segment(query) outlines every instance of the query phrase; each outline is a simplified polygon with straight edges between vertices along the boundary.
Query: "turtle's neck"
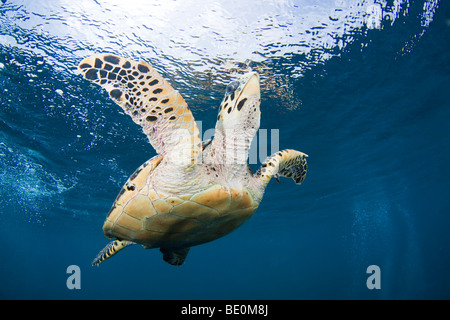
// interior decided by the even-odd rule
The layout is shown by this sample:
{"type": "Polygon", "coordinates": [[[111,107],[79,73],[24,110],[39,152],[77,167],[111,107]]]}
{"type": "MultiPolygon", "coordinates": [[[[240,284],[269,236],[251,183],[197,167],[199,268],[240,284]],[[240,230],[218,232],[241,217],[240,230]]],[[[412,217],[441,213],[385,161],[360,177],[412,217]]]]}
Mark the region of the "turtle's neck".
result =
{"type": "Polygon", "coordinates": [[[244,182],[243,180],[248,179],[249,171],[247,163],[248,155],[251,142],[251,138],[237,132],[225,132],[216,128],[216,130],[214,138],[210,145],[204,150],[203,161],[206,169],[217,178],[219,179],[219,183],[237,187],[241,187],[244,182]]]}

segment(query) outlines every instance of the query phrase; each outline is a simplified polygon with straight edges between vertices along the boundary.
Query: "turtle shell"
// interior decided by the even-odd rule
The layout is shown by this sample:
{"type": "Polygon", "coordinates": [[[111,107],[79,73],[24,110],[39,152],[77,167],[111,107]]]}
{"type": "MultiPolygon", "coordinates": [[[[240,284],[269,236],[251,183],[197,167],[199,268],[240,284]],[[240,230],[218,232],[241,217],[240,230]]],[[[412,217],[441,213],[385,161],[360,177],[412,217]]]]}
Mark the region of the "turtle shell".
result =
{"type": "Polygon", "coordinates": [[[258,202],[254,201],[251,195],[245,188],[241,190],[227,188],[219,185],[213,185],[196,194],[186,194],[175,196],[166,196],[158,193],[147,185],[147,179],[162,159],[162,155],[149,160],[136,170],[123,187],[107,217],[103,227],[103,231],[107,237],[133,241],[141,244],[147,248],[156,248],[160,247],[169,248],[189,247],[214,240],[227,234],[241,225],[255,212],[258,206],[258,202]]]}

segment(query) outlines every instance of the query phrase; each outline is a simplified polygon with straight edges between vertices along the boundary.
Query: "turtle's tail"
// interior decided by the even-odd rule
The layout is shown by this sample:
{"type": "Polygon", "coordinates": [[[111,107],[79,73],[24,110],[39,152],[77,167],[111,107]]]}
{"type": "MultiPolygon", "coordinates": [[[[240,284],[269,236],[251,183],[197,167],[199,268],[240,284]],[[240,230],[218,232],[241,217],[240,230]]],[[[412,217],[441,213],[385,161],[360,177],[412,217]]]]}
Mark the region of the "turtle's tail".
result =
{"type": "Polygon", "coordinates": [[[107,259],[113,256],[118,252],[127,246],[135,244],[135,243],[131,241],[121,240],[115,240],[113,241],[112,241],[104,248],[98,253],[96,257],[92,262],[92,266],[97,266],[102,262],[107,259]]]}

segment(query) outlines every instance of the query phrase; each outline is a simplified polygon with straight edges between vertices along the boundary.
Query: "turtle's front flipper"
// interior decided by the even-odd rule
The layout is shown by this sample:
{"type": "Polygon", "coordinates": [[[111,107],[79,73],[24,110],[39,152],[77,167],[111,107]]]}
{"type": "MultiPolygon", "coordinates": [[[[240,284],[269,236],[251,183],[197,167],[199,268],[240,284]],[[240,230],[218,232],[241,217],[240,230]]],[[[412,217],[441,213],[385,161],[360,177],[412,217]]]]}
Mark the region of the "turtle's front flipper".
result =
{"type": "Polygon", "coordinates": [[[114,240],[109,243],[105,248],[101,250],[93,261],[91,266],[98,266],[100,263],[116,254],[117,252],[130,245],[136,244],[135,243],[131,241],[121,240],[114,240]]]}
{"type": "Polygon", "coordinates": [[[260,168],[254,175],[254,177],[261,180],[264,187],[266,186],[272,177],[278,178],[278,174],[285,177],[291,177],[297,184],[301,184],[305,177],[307,169],[306,154],[295,150],[285,149],[287,150],[280,151],[267,158],[260,168]]]}
{"type": "Polygon", "coordinates": [[[184,262],[187,255],[190,249],[190,247],[186,247],[188,248],[171,249],[165,248],[160,248],[160,250],[163,254],[163,260],[174,266],[181,266],[184,262]]]}

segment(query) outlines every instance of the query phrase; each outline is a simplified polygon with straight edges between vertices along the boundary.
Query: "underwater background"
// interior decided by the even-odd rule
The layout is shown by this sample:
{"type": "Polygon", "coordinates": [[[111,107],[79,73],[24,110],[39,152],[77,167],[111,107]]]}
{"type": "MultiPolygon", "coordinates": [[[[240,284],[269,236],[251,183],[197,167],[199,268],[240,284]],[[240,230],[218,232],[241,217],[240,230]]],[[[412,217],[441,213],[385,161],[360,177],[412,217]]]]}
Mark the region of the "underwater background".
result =
{"type": "Polygon", "coordinates": [[[66,0],[0,0],[0,299],[450,299],[450,90],[450,1],[368,0],[283,0],[172,1],[66,0]],[[300,187],[290,179],[271,180],[258,211],[250,220],[229,235],[212,242],[192,248],[183,267],[173,267],[164,262],[159,251],[132,246],[95,268],[90,263],[109,240],[103,236],[102,224],[120,188],[137,167],[156,154],[143,133],[100,88],[83,79],[76,67],[84,57],[105,52],[148,61],[183,95],[204,132],[213,127],[226,85],[240,73],[252,69],[261,74],[261,130],[252,149],[258,163],[249,164],[256,170],[272,148],[299,150],[308,154],[308,174],[300,187]],[[79,266],[81,289],[68,289],[68,266],[79,266]],[[368,289],[368,266],[379,266],[380,289],[368,289]]]}

